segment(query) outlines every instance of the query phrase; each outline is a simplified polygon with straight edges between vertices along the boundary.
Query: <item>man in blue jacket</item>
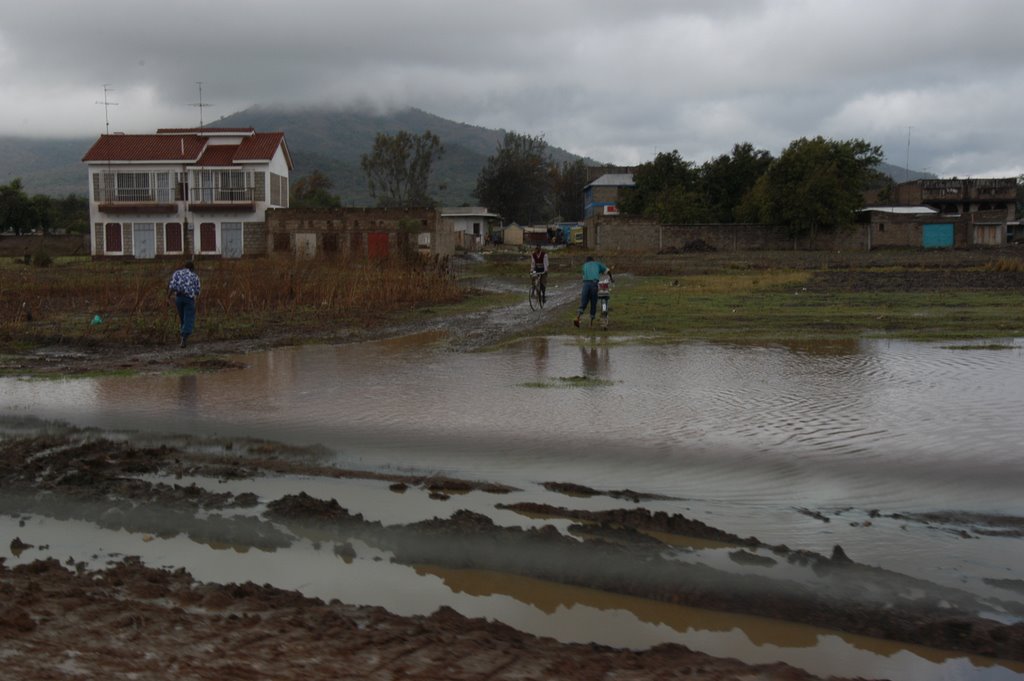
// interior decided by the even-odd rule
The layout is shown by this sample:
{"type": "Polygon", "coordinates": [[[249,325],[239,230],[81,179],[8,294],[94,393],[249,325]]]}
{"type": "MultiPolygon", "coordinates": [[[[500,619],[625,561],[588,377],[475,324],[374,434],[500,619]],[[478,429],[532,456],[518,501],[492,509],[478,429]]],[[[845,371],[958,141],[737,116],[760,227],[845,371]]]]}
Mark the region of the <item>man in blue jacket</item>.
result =
{"type": "Polygon", "coordinates": [[[180,347],[186,347],[188,337],[193,332],[196,312],[196,299],[200,293],[201,284],[192,261],[187,261],[184,266],[173,273],[169,283],[168,292],[176,308],[180,323],[180,347]]]}
{"type": "Polygon", "coordinates": [[[580,326],[581,317],[588,304],[590,309],[590,320],[592,325],[596,315],[598,284],[601,275],[609,269],[602,263],[595,260],[593,256],[588,255],[582,267],[582,286],[580,303],[577,315],[573,322],[576,327],[580,326]]]}

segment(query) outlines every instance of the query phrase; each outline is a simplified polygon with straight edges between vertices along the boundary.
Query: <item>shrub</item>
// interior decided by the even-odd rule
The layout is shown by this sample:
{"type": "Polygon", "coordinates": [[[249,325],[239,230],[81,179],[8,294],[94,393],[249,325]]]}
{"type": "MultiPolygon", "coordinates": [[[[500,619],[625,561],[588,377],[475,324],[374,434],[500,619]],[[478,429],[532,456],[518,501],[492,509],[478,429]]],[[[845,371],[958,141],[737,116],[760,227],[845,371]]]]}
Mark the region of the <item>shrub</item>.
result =
{"type": "Polygon", "coordinates": [[[31,264],[37,267],[47,267],[51,265],[53,261],[49,253],[43,249],[39,249],[31,256],[31,264]]]}

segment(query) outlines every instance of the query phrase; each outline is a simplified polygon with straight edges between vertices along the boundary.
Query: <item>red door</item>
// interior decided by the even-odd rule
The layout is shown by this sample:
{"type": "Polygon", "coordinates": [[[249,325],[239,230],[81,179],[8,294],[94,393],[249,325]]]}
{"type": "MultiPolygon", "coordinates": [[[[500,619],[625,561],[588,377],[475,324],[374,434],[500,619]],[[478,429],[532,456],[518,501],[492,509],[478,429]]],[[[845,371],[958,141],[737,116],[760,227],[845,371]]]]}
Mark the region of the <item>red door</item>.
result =
{"type": "Polygon", "coordinates": [[[200,226],[200,251],[206,253],[211,253],[216,252],[216,225],[213,223],[202,223],[200,226]]]}
{"type": "Polygon", "coordinates": [[[164,253],[179,253],[183,251],[183,240],[182,225],[179,223],[168,223],[165,227],[165,244],[164,253]]]}
{"type": "Polygon", "coordinates": [[[104,251],[108,253],[118,253],[123,252],[122,231],[121,223],[107,223],[105,227],[104,241],[105,239],[104,251]]]}
{"type": "Polygon", "coordinates": [[[385,232],[372,232],[368,234],[368,256],[371,258],[386,258],[389,252],[388,239],[388,234],[385,232]]]}

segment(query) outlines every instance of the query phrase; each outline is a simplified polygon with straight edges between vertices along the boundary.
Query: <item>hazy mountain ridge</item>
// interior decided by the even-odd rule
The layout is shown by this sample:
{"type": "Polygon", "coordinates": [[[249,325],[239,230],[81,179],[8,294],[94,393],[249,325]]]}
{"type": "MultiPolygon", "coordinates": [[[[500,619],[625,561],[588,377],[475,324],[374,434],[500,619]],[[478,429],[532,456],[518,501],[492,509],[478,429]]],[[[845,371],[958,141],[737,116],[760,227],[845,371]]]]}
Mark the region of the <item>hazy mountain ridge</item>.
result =
{"type": "MultiPolygon", "coordinates": [[[[441,139],[445,152],[432,170],[430,193],[443,205],[474,204],[472,194],[478,175],[488,157],[495,153],[507,131],[452,121],[415,108],[387,112],[323,107],[293,108],[256,106],[209,123],[208,127],[252,127],[259,131],[283,131],[295,165],[292,182],[318,169],[333,181],[333,190],[345,205],[368,205],[372,203],[360,164],[360,156],[371,151],[376,134],[406,131],[416,134],[429,130],[441,139]]],[[[81,160],[98,136],[68,139],[0,137],[0,185],[20,177],[27,193],[62,197],[72,193],[83,195],[88,191],[85,168],[81,160]]],[[[898,181],[937,177],[881,163],[878,169],[898,181]]],[[[551,157],[558,163],[581,158],[561,148],[549,146],[551,157]]],[[[589,164],[598,165],[597,161],[583,159],[589,164]]]]}

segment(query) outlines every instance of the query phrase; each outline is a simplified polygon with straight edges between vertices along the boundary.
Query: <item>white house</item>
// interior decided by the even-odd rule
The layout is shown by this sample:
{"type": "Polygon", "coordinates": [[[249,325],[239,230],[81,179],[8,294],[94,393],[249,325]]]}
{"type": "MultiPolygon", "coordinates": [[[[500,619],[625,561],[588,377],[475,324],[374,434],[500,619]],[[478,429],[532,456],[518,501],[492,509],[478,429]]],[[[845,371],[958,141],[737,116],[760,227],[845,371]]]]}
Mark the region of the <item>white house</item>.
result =
{"type": "Polygon", "coordinates": [[[90,196],[91,253],[95,256],[123,256],[139,258],[206,255],[230,258],[267,253],[265,213],[269,207],[288,207],[289,173],[293,166],[283,132],[259,133],[251,128],[199,128],[191,129],[160,129],[154,134],[102,134],[81,160],[88,165],[90,196]]]}

